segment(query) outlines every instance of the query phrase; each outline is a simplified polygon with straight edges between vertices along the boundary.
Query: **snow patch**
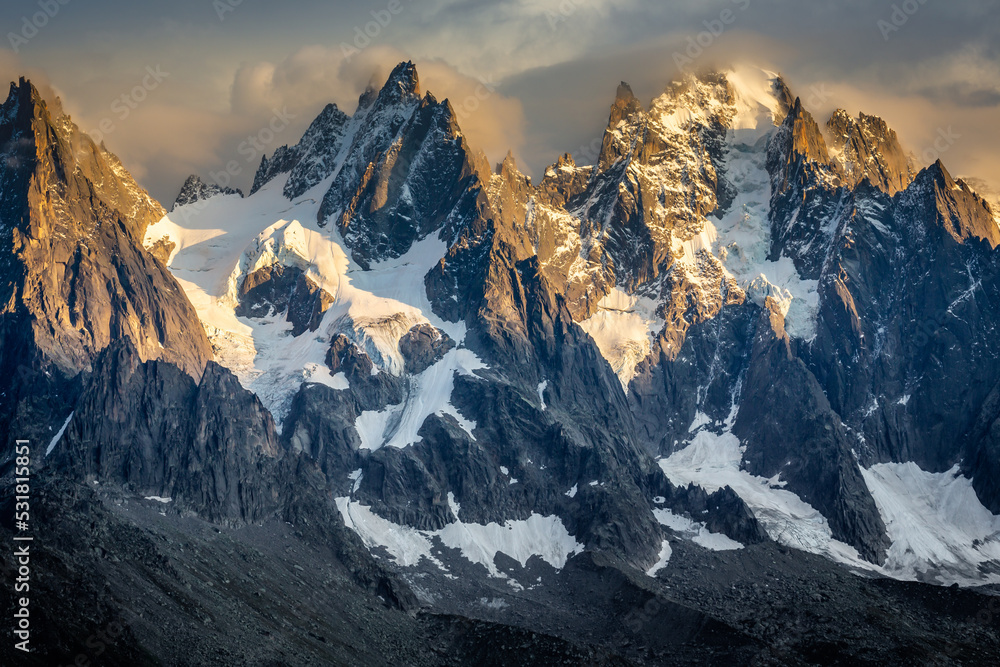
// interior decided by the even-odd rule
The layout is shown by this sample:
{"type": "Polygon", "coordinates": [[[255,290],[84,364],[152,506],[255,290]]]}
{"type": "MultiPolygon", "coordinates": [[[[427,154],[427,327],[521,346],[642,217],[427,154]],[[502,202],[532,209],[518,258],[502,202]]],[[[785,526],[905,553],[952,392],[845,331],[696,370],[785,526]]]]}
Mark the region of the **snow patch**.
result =
{"type": "Polygon", "coordinates": [[[667,565],[672,554],[672,550],[668,540],[663,540],[662,543],[661,549],[658,556],[658,561],[645,573],[649,576],[655,578],[656,574],[667,565]]]}
{"type": "MultiPolygon", "coordinates": [[[[658,462],[668,478],[676,486],[699,485],[710,494],[729,485],[746,503],[772,539],[783,545],[822,555],[839,562],[866,569],[873,569],[872,565],[862,560],[854,547],[833,539],[828,522],[818,511],[791,492],[771,485],[773,481],[754,476],[740,468],[744,449],[736,436],[728,431],[718,434],[703,429],[694,436],[689,446],[658,462]]],[[[666,517],[665,510],[656,510],[658,520],[666,517]]]]}
{"type": "Polygon", "coordinates": [[[44,456],[47,457],[55,448],[64,434],[75,413],[75,411],[68,416],[58,431],[51,440],[46,449],[44,456]]]}
{"type": "MultiPolygon", "coordinates": [[[[879,464],[861,471],[885,524],[892,543],[886,563],[880,567],[862,560],[854,548],[833,538],[827,519],[792,492],[785,490],[779,476],[769,479],[754,476],[740,468],[744,449],[735,435],[728,431],[718,434],[703,429],[694,436],[689,446],[658,462],[670,481],[676,485],[697,484],[710,493],[729,485],[746,503],[772,539],[783,545],[818,554],[847,565],[902,580],[917,580],[940,584],[979,585],[1000,582],[999,574],[984,575],[982,566],[1000,567],[1000,519],[981,504],[969,480],[961,475],[957,466],[947,473],[927,473],[913,463],[879,464]]],[[[664,510],[653,510],[661,523],[689,530],[664,510]]]]}
{"type": "Polygon", "coordinates": [[[598,303],[598,312],[579,324],[594,340],[602,354],[609,363],[627,393],[629,384],[634,377],[636,366],[649,355],[656,336],[665,324],[655,313],[656,303],[648,298],[628,294],[617,287],[598,303]]]}
{"type": "Polygon", "coordinates": [[[352,489],[352,493],[356,493],[359,489],[363,478],[363,473],[362,469],[357,469],[351,473],[348,477],[348,479],[354,482],[352,489]]]}
{"type": "Polygon", "coordinates": [[[892,543],[883,570],[894,578],[925,581],[941,584],[980,585],[1000,582],[1000,574],[983,575],[980,567],[985,564],[1000,565],[1000,519],[981,504],[969,479],[961,475],[958,465],[946,473],[928,473],[912,462],[878,464],[862,471],[866,484],[874,498],[892,543]]]}
{"type": "MultiPolygon", "coordinates": [[[[582,552],[584,547],[568,532],[559,517],[533,514],[527,520],[508,520],[502,525],[492,522],[486,525],[468,524],[458,520],[437,531],[419,531],[410,527],[397,525],[374,514],[371,509],[347,498],[337,498],[336,503],[346,525],[357,532],[369,549],[384,547],[399,565],[406,567],[418,564],[424,558],[442,567],[432,552],[432,539],[436,537],[447,547],[459,550],[469,562],[482,564],[493,577],[506,578],[505,574],[499,571],[494,562],[497,553],[502,553],[517,561],[524,567],[530,558],[537,556],[557,570],[562,569],[571,556],[582,552]]],[[[457,519],[460,507],[450,492],[448,500],[457,519]]]]}
{"type": "Polygon", "coordinates": [[[507,520],[503,526],[493,523],[485,525],[457,523],[450,524],[436,533],[446,546],[461,550],[464,557],[472,562],[484,565],[492,576],[501,576],[493,561],[497,553],[503,553],[520,563],[523,568],[532,556],[537,556],[559,571],[564,567],[569,557],[583,551],[583,545],[576,542],[575,538],[569,534],[558,516],[547,517],[532,513],[527,520],[507,520]]]}
{"type": "Polygon", "coordinates": [[[410,391],[402,404],[390,406],[380,411],[365,411],[356,419],[355,426],[362,443],[360,448],[374,451],[384,446],[396,447],[401,449],[421,441],[418,432],[428,417],[434,414],[441,416],[450,415],[473,440],[476,424],[462,416],[450,401],[454,386],[455,373],[475,377],[474,371],[486,367],[472,351],[465,349],[457,348],[449,351],[442,359],[419,375],[410,378],[410,391]]]}
{"type": "Polygon", "coordinates": [[[711,418],[706,414],[700,411],[697,411],[693,421],[687,432],[692,433],[703,427],[712,423],[711,418]]]}
{"type": "Polygon", "coordinates": [[[167,504],[172,502],[172,498],[166,497],[153,496],[144,497],[145,501],[146,500],[158,502],[163,504],[167,504]]]}
{"type": "Polygon", "coordinates": [[[670,509],[654,509],[653,513],[658,522],[662,525],[666,526],[683,537],[707,549],[714,551],[726,551],[743,549],[744,545],[723,534],[710,532],[704,523],[697,522],[685,517],[673,514],[670,509]]]}
{"type": "Polygon", "coordinates": [[[370,507],[363,506],[357,502],[351,502],[349,498],[336,498],[337,506],[347,527],[355,531],[369,549],[381,547],[385,548],[397,564],[406,567],[417,565],[423,558],[441,567],[440,562],[432,555],[430,539],[423,533],[412,528],[395,524],[373,513],[370,507]]]}
{"type": "Polygon", "coordinates": [[[492,599],[483,597],[479,599],[479,603],[486,608],[495,611],[499,611],[509,607],[508,603],[501,598],[492,598],[492,599]]]}

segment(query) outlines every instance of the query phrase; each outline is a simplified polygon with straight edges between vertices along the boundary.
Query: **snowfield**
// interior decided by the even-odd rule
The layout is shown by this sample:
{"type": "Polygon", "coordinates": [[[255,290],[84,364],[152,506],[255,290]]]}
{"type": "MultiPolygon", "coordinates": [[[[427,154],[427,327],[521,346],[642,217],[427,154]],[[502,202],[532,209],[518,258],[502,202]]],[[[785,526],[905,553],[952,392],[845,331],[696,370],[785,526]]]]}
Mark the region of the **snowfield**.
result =
{"type": "MultiPolygon", "coordinates": [[[[320,199],[334,177],[328,178],[293,203],[282,196],[287,174],[271,181],[251,197],[217,196],[176,209],[147,230],[144,242],[148,247],[164,238],[175,244],[167,264],[196,309],[215,351],[216,361],[233,371],[248,390],[255,392],[280,426],[299,387],[305,382],[325,384],[336,390],[349,388],[344,374],[331,375],[325,359],[334,335],[343,333],[365,351],[379,370],[400,376],[404,365],[399,349],[399,340],[415,325],[431,324],[460,344],[465,338],[465,324],[446,323],[432,313],[422,278],[446,253],[446,243],[432,236],[415,244],[405,256],[373,264],[369,271],[362,270],[350,257],[334,224],[321,229],[316,222],[320,199]],[[280,314],[259,318],[237,317],[238,291],[244,277],[259,269],[277,264],[297,268],[335,299],[316,331],[291,336],[292,325],[280,314]]],[[[429,413],[418,406],[406,413],[414,418],[447,409],[451,390],[445,368],[434,367],[440,376],[427,383],[433,391],[448,391],[448,396],[435,398],[429,413]]],[[[481,368],[466,355],[453,365],[453,370],[481,368]]],[[[465,426],[456,410],[449,411],[465,426]]]]}
{"type": "MultiPolygon", "coordinates": [[[[557,570],[562,569],[571,556],[582,552],[584,547],[569,534],[559,517],[533,514],[526,520],[508,520],[502,526],[493,522],[486,525],[464,523],[460,519],[437,531],[421,531],[405,526],[400,526],[375,515],[369,508],[347,497],[338,497],[336,503],[346,525],[357,533],[369,548],[384,548],[398,565],[405,567],[417,565],[424,558],[443,570],[447,569],[433,553],[435,538],[446,547],[460,551],[461,555],[470,562],[483,565],[491,577],[507,579],[508,575],[498,570],[494,562],[497,553],[502,553],[519,562],[523,568],[531,558],[537,556],[557,570]]],[[[449,492],[449,500],[454,516],[459,517],[460,506],[449,492]]],[[[521,588],[519,583],[511,579],[510,584],[517,589],[521,588]]]]}
{"type": "MultiPolygon", "coordinates": [[[[861,559],[855,548],[833,538],[827,519],[817,510],[786,489],[779,478],[769,479],[754,476],[740,468],[745,448],[731,430],[731,420],[720,433],[713,433],[698,417],[693,425],[694,435],[687,446],[658,463],[674,485],[696,484],[711,493],[728,485],[742,498],[771,538],[780,544],[823,556],[848,566],[902,580],[922,581],[944,585],[978,586],[1000,582],[1000,574],[987,574],[980,568],[985,565],[1000,570],[1000,518],[981,505],[969,481],[955,470],[935,475],[921,470],[915,463],[881,464],[861,471],[887,528],[891,544],[886,563],[880,567],[861,559]]],[[[669,510],[654,510],[660,523],[692,534],[695,527],[684,524],[690,520],[670,515],[669,510]]]]}
{"type": "Polygon", "coordinates": [[[995,573],[1000,563],[1000,519],[981,504],[969,479],[960,474],[957,466],[945,473],[931,473],[921,470],[914,462],[904,463],[878,464],[862,471],[866,483],[875,500],[892,542],[884,569],[891,576],[948,585],[955,582],[961,585],[1000,583],[1000,575],[995,573]],[[991,565],[995,574],[985,575],[980,568],[985,565],[991,565]]]}

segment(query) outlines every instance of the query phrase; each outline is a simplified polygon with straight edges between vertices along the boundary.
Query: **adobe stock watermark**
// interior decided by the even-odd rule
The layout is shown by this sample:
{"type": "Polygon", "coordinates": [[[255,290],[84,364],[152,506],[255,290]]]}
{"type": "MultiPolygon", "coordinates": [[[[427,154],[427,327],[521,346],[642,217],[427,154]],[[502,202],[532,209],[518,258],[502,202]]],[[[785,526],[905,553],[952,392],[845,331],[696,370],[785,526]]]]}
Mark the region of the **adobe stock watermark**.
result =
{"type": "Polygon", "coordinates": [[[32,608],[31,595],[31,544],[34,538],[31,529],[31,443],[27,440],[16,440],[14,473],[15,506],[14,516],[16,532],[14,537],[13,560],[15,567],[14,591],[15,595],[15,611],[13,615],[13,626],[14,649],[26,653],[30,653],[32,608]]]}
{"type": "Polygon", "coordinates": [[[545,9],[545,16],[552,31],[555,32],[561,23],[567,22],[578,10],[587,5],[587,0],[561,0],[555,11],[550,9],[545,9]]]}
{"type": "Polygon", "coordinates": [[[460,100],[457,106],[452,100],[452,104],[456,119],[460,122],[476,112],[481,108],[482,104],[490,98],[496,92],[497,86],[496,82],[490,77],[485,77],[481,76],[477,78],[479,82],[473,93],[460,100]]]}
{"type": "Polygon", "coordinates": [[[575,154],[570,154],[574,157],[574,161],[577,166],[596,166],[600,158],[603,149],[604,141],[603,136],[594,138],[590,143],[582,144],[577,150],[575,154]]]}
{"type": "Polygon", "coordinates": [[[142,103],[148,99],[150,93],[158,88],[165,80],[171,76],[169,72],[162,71],[160,65],[145,67],[145,74],[139,83],[131,89],[113,100],[110,105],[110,110],[113,116],[107,116],[99,122],[97,128],[89,132],[92,139],[99,145],[105,138],[117,129],[116,120],[120,123],[126,120],[142,103]]]}
{"type": "MultiPolygon", "coordinates": [[[[245,158],[245,163],[252,164],[265,154],[267,149],[277,136],[283,132],[298,115],[289,112],[285,106],[281,111],[272,110],[273,115],[266,125],[259,129],[257,133],[249,135],[240,144],[237,149],[237,153],[245,158]]],[[[243,173],[243,166],[236,159],[228,161],[223,171],[210,173],[211,180],[222,189],[231,186],[232,179],[243,173]]]]}
{"type": "MultiPolygon", "coordinates": [[[[342,54],[348,63],[356,56],[374,43],[395,18],[405,10],[404,0],[390,0],[384,8],[370,11],[373,20],[354,27],[353,40],[349,42],[343,41],[340,45],[342,54]]],[[[405,0],[406,5],[414,0],[405,0]]]]}
{"type": "Polygon", "coordinates": [[[892,5],[892,11],[887,19],[881,19],[877,21],[876,25],[882,35],[885,42],[889,41],[892,35],[901,30],[908,22],[929,0],[905,0],[901,3],[892,5]]]}
{"type": "MultiPolygon", "coordinates": [[[[288,128],[297,115],[288,111],[286,106],[279,111],[274,109],[270,120],[255,133],[247,136],[238,146],[237,153],[244,158],[243,162],[235,159],[229,160],[221,171],[209,171],[209,181],[222,189],[228,188],[233,184],[233,179],[243,174],[246,166],[258,162],[278,136],[288,128]]],[[[192,213],[200,211],[207,205],[207,200],[199,200],[181,208],[181,217],[188,222],[192,213]]]]}
{"type": "Polygon", "coordinates": [[[111,621],[104,628],[89,636],[85,641],[84,646],[85,650],[75,655],[73,661],[66,667],[89,667],[98,664],[98,660],[106,651],[117,643],[128,628],[127,624],[111,621]]]}
{"type": "Polygon", "coordinates": [[[940,157],[946,153],[960,140],[962,136],[953,130],[952,125],[945,128],[938,128],[935,140],[920,154],[925,164],[934,164],[940,157]]]}
{"type": "Polygon", "coordinates": [[[832,92],[826,86],[826,84],[816,84],[809,87],[809,95],[805,103],[807,109],[814,109],[828,102],[832,96],[832,92]]]}
{"type": "Polygon", "coordinates": [[[213,0],[212,5],[217,15],[220,22],[226,20],[226,15],[235,11],[243,2],[243,0],[213,0]]]}
{"type": "MultiPolygon", "coordinates": [[[[687,38],[687,46],[683,52],[675,51],[673,55],[673,61],[680,72],[687,73],[689,68],[721,37],[726,30],[736,22],[739,13],[730,8],[722,10],[717,18],[703,21],[705,30],[687,38]]],[[[744,12],[751,6],[751,0],[730,0],[740,12],[744,12]]]]}
{"type": "Polygon", "coordinates": [[[35,12],[29,16],[23,16],[19,32],[8,32],[8,39],[12,50],[17,54],[26,45],[59,14],[62,7],[68,5],[72,0],[38,0],[37,5],[40,11],[35,12]]]}

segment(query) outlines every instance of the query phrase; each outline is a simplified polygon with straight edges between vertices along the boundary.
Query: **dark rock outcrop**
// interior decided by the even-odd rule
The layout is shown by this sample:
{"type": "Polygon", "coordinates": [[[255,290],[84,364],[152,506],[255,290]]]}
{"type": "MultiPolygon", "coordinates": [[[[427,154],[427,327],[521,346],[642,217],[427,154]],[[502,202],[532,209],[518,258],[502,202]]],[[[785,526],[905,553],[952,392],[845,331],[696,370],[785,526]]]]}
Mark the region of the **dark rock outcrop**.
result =
{"type": "Polygon", "coordinates": [[[242,191],[227,187],[222,187],[214,183],[206,183],[198,175],[192,175],[187,178],[173,204],[171,211],[183,206],[207,200],[213,197],[223,195],[236,195],[243,197],[242,191]]]}
{"type": "Polygon", "coordinates": [[[137,494],[168,498],[206,518],[217,521],[255,522],[276,512],[280,505],[278,489],[267,480],[278,464],[281,454],[271,417],[256,397],[245,390],[228,370],[209,362],[199,384],[168,362],[143,362],[128,340],[110,346],[99,356],[76,404],[73,416],[52,456],[53,466],[77,477],[119,484],[137,494]]]}
{"type": "Polygon", "coordinates": [[[405,372],[412,375],[419,374],[440,360],[447,352],[455,347],[455,343],[444,333],[428,325],[417,325],[399,340],[399,348],[405,362],[405,372]]]}
{"type": "MultiPolygon", "coordinates": [[[[52,391],[52,387],[20,385],[22,378],[35,373],[69,379],[88,369],[99,352],[117,340],[129,340],[143,359],[167,359],[195,377],[200,376],[212,352],[193,307],[165,266],[141,246],[146,227],[162,218],[164,210],[135,183],[114,156],[92,142],[65,116],[55,115],[30,83],[21,79],[0,109],[0,144],[7,156],[0,168],[0,293],[0,395],[10,398],[0,402],[0,429],[27,433],[40,426],[58,428],[66,414],[26,412],[35,391],[52,391]]],[[[74,390],[62,386],[57,395],[74,390]]]]}
{"type": "Polygon", "coordinates": [[[260,318],[283,313],[288,321],[293,324],[292,335],[297,337],[307,331],[317,331],[324,314],[334,302],[334,297],[320,287],[298,267],[273,264],[261,268],[245,277],[241,284],[239,292],[239,302],[235,310],[236,314],[243,317],[260,318]]]}
{"type": "Polygon", "coordinates": [[[852,439],[831,407],[819,384],[803,362],[793,354],[781,315],[773,311],[773,302],[768,302],[768,310],[763,312],[754,337],[754,347],[742,395],[742,405],[732,430],[747,447],[743,460],[747,471],[764,478],[779,476],[791,491],[818,510],[828,519],[834,537],[857,548],[863,558],[881,564],[890,544],[883,521],[863,479],[852,451],[852,439]]]}

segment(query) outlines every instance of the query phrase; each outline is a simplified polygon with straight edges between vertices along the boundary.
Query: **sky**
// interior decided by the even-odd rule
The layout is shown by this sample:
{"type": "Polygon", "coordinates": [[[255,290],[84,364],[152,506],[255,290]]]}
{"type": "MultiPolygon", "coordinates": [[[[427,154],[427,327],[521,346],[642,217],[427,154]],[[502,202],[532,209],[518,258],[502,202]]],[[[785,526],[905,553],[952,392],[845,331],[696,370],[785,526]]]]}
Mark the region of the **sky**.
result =
{"type": "Polygon", "coordinates": [[[822,125],[837,107],[884,117],[919,161],[940,157],[953,174],[978,176],[1000,191],[1000,0],[354,0],[172,0],[6,0],[0,7],[0,75],[10,80],[27,75],[46,95],[57,96],[76,123],[114,152],[150,192],[169,207],[189,173],[216,180],[232,162],[233,184],[248,190],[262,153],[297,141],[309,123],[329,101],[351,114],[367,85],[382,83],[394,64],[407,59],[416,63],[423,90],[451,100],[470,143],[498,162],[510,149],[525,172],[536,177],[564,151],[584,162],[593,161],[619,81],[627,81],[646,105],[686,71],[754,64],[780,73],[822,125]]]}

